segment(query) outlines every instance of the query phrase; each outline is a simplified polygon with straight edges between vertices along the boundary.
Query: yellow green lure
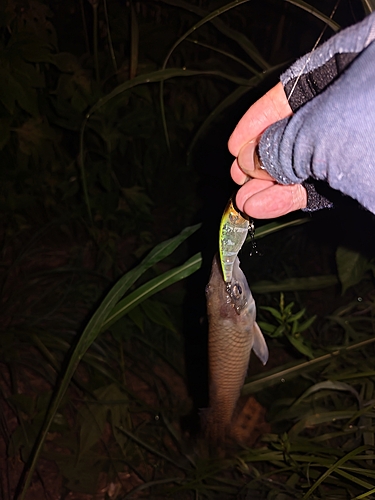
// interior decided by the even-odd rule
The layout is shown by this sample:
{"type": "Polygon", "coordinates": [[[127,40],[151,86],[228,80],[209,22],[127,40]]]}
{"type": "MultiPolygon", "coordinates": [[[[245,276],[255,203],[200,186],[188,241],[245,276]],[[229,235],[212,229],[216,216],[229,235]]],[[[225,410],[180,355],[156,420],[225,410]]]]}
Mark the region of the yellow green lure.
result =
{"type": "Polygon", "coordinates": [[[236,258],[246,239],[248,232],[252,227],[252,223],[240,213],[233,203],[233,199],[231,197],[224,211],[221,221],[220,227],[219,244],[220,258],[224,280],[226,283],[230,284],[232,279],[233,266],[236,258]]]}

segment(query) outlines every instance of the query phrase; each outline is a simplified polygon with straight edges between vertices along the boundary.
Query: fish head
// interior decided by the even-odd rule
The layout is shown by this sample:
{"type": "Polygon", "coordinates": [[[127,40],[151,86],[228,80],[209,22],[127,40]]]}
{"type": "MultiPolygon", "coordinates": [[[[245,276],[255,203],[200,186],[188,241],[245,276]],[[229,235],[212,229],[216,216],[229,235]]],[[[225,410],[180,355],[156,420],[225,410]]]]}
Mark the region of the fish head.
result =
{"type": "Polygon", "coordinates": [[[207,312],[211,331],[218,335],[222,335],[224,339],[244,337],[249,339],[249,345],[254,351],[258,358],[265,364],[268,359],[268,349],[262,333],[256,321],[256,305],[246,278],[240,267],[238,256],[235,260],[233,268],[232,279],[229,284],[224,281],[219,255],[216,255],[213,260],[211,273],[209,282],[206,289],[207,312]]]}
{"type": "Polygon", "coordinates": [[[227,285],[227,289],[229,292],[233,306],[237,314],[241,315],[242,311],[253,312],[255,316],[255,302],[253,298],[246,278],[243,272],[240,267],[240,262],[237,256],[234,263],[231,283],[227,285]]]}
{"type": "Polygon", "coordinates": [[[240,267],[240,263],[238,257],[236,257],[233,267],[232,279],[229,284],[224,281],[220,260],[217,254],[213,261],[209,283],[206,287],[206,295],[208,311],[213,310],[220,312],[220,316],[230,316],[234,312],[239,316],[244,313],[248,314],[252,308],[255,316],[255,303],[245,276],[240,267]]]}

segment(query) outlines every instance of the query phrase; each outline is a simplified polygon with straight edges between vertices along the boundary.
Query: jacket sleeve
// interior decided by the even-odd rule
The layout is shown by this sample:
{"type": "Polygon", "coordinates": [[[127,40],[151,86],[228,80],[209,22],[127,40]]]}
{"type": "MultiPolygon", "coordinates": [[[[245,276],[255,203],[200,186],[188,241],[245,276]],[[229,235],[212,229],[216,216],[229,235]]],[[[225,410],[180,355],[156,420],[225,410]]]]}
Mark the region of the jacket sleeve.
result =
{"type": "Polygon", "coordinates": [[[266,170],[281,184],[301,183],[310,178],[327,182],[331,187],[358,200],[366,208],[375,213],[375,45],[375,14],[372,14],[360,23],[340,32],[315,51],[296,62],[281,78],[295,114],[270,126],[264,133],[259,144],[259,156],[266,170]]]}

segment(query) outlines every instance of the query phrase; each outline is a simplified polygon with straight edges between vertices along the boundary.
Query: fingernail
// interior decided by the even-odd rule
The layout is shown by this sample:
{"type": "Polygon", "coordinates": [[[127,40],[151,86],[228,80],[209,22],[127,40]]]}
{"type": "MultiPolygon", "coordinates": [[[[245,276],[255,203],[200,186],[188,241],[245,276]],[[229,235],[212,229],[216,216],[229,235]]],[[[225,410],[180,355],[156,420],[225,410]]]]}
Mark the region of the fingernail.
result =
{"type": "Polygon", "coordinates": [[[243,146],[240,151],[237,160],[240,167],[245,173],[249,173],[255,170],[254,161],[255,140],[253,140],[243,146]]]}

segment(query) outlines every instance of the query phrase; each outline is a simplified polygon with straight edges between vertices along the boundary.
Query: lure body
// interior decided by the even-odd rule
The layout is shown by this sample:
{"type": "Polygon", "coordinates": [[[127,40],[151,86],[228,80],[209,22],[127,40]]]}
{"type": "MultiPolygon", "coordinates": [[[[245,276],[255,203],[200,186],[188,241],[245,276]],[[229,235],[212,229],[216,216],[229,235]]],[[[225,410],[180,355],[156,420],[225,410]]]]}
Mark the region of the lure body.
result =
{"type": "Polygon", "coordinates": [[[246,239],[250,225],[249,219],[244,217],[236,208],[231,197],[224,211],[221,221],[220,227],[219,244],[220,258],[224,281],[229,285],[232,280],[233,268],[235,260],[246,239]]]}

